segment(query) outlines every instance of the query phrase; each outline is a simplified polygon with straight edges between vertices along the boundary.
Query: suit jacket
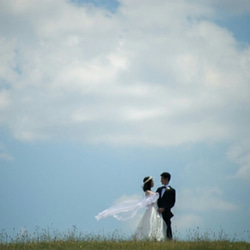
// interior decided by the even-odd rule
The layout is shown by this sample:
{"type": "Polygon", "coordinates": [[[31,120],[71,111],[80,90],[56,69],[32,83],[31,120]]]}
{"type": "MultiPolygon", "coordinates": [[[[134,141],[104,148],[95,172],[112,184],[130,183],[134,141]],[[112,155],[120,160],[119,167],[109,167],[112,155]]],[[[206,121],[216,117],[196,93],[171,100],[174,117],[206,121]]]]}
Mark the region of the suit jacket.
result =
{"type": "Polygon", "coordinates": [[[169,218],[173,217],[173,213],[171,212],[171,208],[175,205],[176,195],[175,189],[170,186],[168,186],[165,191],[162,197],[161,195],[163,187],[158,188],[158,189],[155,191],[159,193],[159,198],[157,202],[157,204],[159,208],[163,208],[165,209],[163,213],[165,216],[169,218]]]}

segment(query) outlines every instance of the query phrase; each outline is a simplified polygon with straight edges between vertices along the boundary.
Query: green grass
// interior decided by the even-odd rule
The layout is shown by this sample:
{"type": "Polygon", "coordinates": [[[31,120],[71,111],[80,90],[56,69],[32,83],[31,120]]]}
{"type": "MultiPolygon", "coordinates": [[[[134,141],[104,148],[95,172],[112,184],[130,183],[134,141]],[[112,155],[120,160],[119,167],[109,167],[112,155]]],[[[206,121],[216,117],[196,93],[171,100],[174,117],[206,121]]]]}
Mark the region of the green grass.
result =
{"type": "Polygon", "coordinates": [[[35,249],[39,250],[44,249],[65,249],[69,250],[78,249],[127,249],[131,250],[136,249],[154,250],[160,249],[187,250],[191,249],[198,250],[216,249],[225,250],[245,250],[250,249],[250,243],[233,240],[228,240],[226,234],[220,232],[216,240],[214,240],[214,235],[206,233],[201,235],[198,230],[190,232],[187,238],[187,241],[175,240],[162,242],[148,241],[137,241],[130,238],[126,240],[124,236],[120,236],[117,230],[113,234],[104,236],[83,235],[77,231],[76,227],[74,225],[71,230],[61,233],[55,230],[51,232],[51,230],[40,230],[38,227],[35,232],[31,234],[26,230],[17,233],[13,238],[7,235],[7,234],[3,229],[0,233],[0,250],[11,249],[35,249]],[[213,238],[212,240],[208,238],[213,238]]]}
{"type": "Polygon", "coordinates": [[[70,250],[77,249],[130,249],[128,250],[137,249],[149,249],[147,250],[162,249],[186,250],[190,249],[201,250],[211,249],[212,250],[216,249],[225,250],[233,249],[244,250],[250,249],[250,243],[242,242],[215,241],[186,242],[177,241],[165,242],[136,241],[106,241],[108,240],[100,241],[79,241],[67,240],[69,241],[41,242],[17,243],[0,244],[0,249],[62,249],[66,249],[70,250]]]}

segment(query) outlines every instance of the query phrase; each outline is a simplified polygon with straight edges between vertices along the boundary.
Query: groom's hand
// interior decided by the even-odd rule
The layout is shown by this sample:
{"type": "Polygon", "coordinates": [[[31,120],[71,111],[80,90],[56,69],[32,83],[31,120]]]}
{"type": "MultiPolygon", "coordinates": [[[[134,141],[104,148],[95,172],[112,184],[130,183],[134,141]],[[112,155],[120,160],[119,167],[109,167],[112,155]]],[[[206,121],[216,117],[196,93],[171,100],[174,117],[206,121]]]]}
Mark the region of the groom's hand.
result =
{"type": "Polygon", "coordinates": [[[165,209],[163,208],[158,208],[158,212],[161,213],[163,213],[165,209]]]}

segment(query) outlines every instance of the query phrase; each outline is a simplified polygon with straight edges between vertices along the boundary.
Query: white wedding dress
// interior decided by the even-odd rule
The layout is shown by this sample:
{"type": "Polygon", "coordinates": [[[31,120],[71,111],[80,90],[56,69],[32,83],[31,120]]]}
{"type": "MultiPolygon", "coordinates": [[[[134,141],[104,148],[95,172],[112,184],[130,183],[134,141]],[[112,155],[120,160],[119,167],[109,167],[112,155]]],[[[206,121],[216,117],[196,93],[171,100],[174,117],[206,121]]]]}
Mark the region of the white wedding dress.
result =
{"type": "Polygon", "coordinates": [[[138,201],[139,200],[131,200],[122,202],[111,207],[103,211],[94,217],[98,220],[112,215],[116,219],[124,221],[133,218],[138,212],[142,208],[146,209],[138,225],[133,238],[140,240],[155,240],[160,241],[165,239],[166,227],[161,215],[157,211],[157,201],[159,197],[159,193],[152,193],[146,197],[142,200],[138,201]]]}
{"type": "Polygon", "coordinates": [[[156,203],[152,203],[154,204],[149,205],[146,210],[141,219],[138,225],[134,235],[135,239],[142,240],[151,240],[162,241],[165,239],[165,235],[166,229],[164,220],[162,218],[161,214],[159,214],[157,210],[158,208],[156,203]]]}

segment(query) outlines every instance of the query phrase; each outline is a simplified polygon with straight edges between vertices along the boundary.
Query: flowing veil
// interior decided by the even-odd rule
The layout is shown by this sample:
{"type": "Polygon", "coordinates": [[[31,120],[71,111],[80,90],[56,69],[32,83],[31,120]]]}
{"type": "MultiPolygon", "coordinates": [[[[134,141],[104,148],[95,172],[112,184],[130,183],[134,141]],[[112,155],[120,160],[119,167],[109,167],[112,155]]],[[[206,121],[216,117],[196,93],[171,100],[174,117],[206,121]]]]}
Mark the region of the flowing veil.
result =
{"type": "Polygon", "coordinates": [[[118,220],[125,221],[130,219],[134,217],[138,212],[141,208],[146,208],[150,206],[151,204],[156,202],[159,197],[159,193],[154,193],[150,195],[141,200],[129,200],[121,202],[104,210],[94,217],[98,220],[102,219],[109,216],[112,216],[118,220]]]}

